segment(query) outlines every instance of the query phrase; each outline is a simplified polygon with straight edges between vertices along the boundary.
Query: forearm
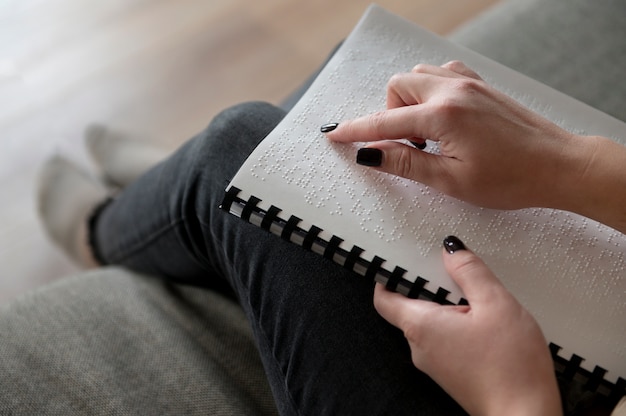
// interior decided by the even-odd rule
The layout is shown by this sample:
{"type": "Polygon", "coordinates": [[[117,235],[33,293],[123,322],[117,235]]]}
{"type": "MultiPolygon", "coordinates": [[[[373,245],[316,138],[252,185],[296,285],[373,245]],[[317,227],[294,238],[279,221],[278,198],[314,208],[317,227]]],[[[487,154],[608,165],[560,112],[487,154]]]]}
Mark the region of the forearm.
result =
{"type": "Polygon", "coordinates": [[[576,174],[571,175],[571,170],[561,175],[562,188],[566,190],[562,195],[562,201],[554,207],[577,213],[600,222],[626,234],[626,147],[606,138],[597,136],[582,137],[578,136],[578,157],[573,158],[578,165],[575,170],[576,174]]]}

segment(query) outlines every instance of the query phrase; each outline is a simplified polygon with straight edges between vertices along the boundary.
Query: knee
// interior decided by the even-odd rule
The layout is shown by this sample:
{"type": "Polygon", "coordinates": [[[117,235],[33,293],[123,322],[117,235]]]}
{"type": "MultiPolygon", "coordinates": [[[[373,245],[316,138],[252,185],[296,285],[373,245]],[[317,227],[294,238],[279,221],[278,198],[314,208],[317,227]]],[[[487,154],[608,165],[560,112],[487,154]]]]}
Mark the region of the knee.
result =
{"type": "Polygon", "coordinates": [[[216,116],[205,130],[203,136],[209,141],[217,141],[222,142],[227,148],[238,147],[242,146],[247,149],[253,146],[250,151],[264,138],[269,134],[285,115],[285,111],[268,103],[259,101],[253,101],[235,105],[224,110],[216,116]]]}
{"type": "Polygon", "coordinates": [[[188,163],[187,169],[202,175],[207,169],[211,171],[211,175],[217,175],[221,172],[225,178],[234,174],[238,168],[259,143],[266,137],[285,115],[285,111],[268,103],[260,102],[247,102],[230,107],[219,113],[211,122],[206,129],[196,136],[189,144],[189,154],[194,156],[187,159],[188,163]]]}
{"type": "Polygon", "coordinates": [[[262,101],[250,101],[237,104],[226,108],[215,116],[211,124],[216,123],[224,123],[233,126],[241,124],[245,124],[259,118],[264,119],[268,117],[280,120],[284,116],[285,112],[284,110],[269,103],[262,101]]]}
{"type": "Polygon", "coordinates": [[[218,155],[225,156],[230,159],[244,160],[247,156],[271,131],[285,115],[285,111],[268,103],[257,101],[234,105],[217,114],[205,129],[193,139],[194,153],[204,156],[199,160],[218,155]]]}

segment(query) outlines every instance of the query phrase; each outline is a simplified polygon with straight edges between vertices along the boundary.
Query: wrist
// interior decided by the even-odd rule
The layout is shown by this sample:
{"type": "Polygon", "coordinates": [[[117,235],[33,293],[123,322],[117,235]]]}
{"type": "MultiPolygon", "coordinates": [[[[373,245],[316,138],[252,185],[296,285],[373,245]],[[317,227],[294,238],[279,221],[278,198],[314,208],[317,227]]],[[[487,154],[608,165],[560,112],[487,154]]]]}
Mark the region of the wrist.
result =
{"type": "Polygon", "coordinates": [[[551,389],[547,390],[552,393],[536,392],[539,394],[524,395],[522,391],[516,397],[496,408],[492,408],[486,412],[486,416],[498,416],[502,415],[513,416],[563,416],[562,404],[557,390],[551,389]]]}
{"type": "Polygon", "coordinates": [[[574,136],[569,157],[566,162],[570,165],[560,173],[559,192],[555,192],[561,199],[552,207],[577,213],[600,222],[626,233],[626,172],[626,147],[606,138],[598,136],[574,136]]]}

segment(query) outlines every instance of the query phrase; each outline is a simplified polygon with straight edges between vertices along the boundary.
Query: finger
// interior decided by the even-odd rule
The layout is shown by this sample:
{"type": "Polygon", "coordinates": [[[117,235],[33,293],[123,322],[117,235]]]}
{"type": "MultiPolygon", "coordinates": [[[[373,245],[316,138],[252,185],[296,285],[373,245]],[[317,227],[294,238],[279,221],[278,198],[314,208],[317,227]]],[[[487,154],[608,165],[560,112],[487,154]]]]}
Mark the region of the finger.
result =
{"type": "Polygon", "coordinates": [[[399,107],[378,112],[354,119],[341,122],[334,130],[325,133],[330,140],[338,142],[366,142],[417,137],[424,139],[436,139],[430,137],[429,129],[432,125],[432,116],[431,123],[428,123],[430,113],[432,113],[428,105],[420,105],[422,106],[399,107]]]}
{"type": "MultiPolygon", "coordinates": [[[[436,74],[411,72],[413,73],[399,73],[391,77],[387,84],[387,107],[388,109],[425,103],[440,87],[447,78],[436,74]]],[[[452,74],[452,72],[439,68],[438,71],[452,74]]]]}
{"type": "Polygon", "coordinates": [[[462,62],[457,60],[453,60],[442,65],[442,68],[449,70],[453,72],[473,79],[482,80],[482,78],[474,71],[468,67],[462,62]]]}
{"type": "MultiPolygon", "coordinates": [[[[466,75],[453,69],[446,66],[447,64],[440,66],[433,65],[427,64],[419,64],[412,68],[411,72],[417,74],[428,74],[448,78],[462,78],[466,76],[466,75]]],[[[450,61],[453,62],[460,62],[458,61],[450,61]]]]}
{"type": "Polygon", "coordinates": [[[507,298],[511,296],[496,276],[478,256],[466,248],[460,240],[453,236],[449,236],[444,241],[444,266],[450,276],[458,285],[463,292],[473,309],[482,304],[489,303],[495,300],[507,298]]]}
{"type": "Polygon", "coordinates": [[[480,76],[460,61],[451,61],[441,66],[425,64],[419,64],[414,67],[410,73],[402,73],[394,75],[389,81],[387,87],[387,108],[394,108],[409,105],[413,105],[426,102],[439,87],[445,82],[450,79],[457,79],[470,78],[478,80],[483,80],[480,76]]]}
{"type": "Polygon", "coordinates": [[[461,163],[456,159],[421,151],[412,146],[410,146],[397,142],[386,141],[370,144],[357,152],[357,163],[365,166],[369,166],[381,171],[416,181],[441,190],[447,190],[445,181],[451,172],[458,168],[454,165],[461,163]]]}
{"type": "Polygon", "coordinates": [[[394,326],[404,331],[410,326],[421,325],[427,325],[429,321],[420,319],[425,313],[440,306],[431,302],[407,298],[401,294],[389,291],[381,284],[377,282],[374,293],[374,306],[378,313],[388,322],[394,326]]]}
{"type": "Polygon", "coordinates": [[[378,112],[355,119],[342,122],[338,125],[333,123],[333,129],[325,132],[330,140],[343,142],[392,140],[410,137],[437,140],[429,135],[429,130],[432,126],[432,121],[437,119],[436,104],[429,106],[427,101],[445,87],[449,79],[430,75],[407,73],[409,74],[396,74],[389,81],[387,91],[387,110],[378,112]]]}

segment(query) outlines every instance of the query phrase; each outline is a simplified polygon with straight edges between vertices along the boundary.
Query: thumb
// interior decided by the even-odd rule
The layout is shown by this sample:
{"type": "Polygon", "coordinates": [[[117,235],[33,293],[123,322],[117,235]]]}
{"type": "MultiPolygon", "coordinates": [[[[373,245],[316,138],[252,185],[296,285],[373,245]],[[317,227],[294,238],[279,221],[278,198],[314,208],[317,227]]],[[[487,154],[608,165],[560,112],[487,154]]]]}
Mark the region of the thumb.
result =
{"type": "Polygon", "coordinates": [[[374,167],[378,170],[398,176],[413,180],[437,188],[442,185],[438,183],[441,179],[446,177],[445,173],[451,169],[449,163],[455,163],[454,159],[449,158],[422,151],[408,145],[402,143],[391,141],[373,143],[358,150],[356,163],[366,166],[374,167]]]}
{"type": "Polygon", "coordinates": [[[443,256],[444,266],[449,275],[458,285],[463,292],[472,307],[506,297],[511,296],[496,276],[478,256],[469,250],[467,250],[461,240],[454,236],[449,236],[444,239],[444,252],[443,256]]]}

